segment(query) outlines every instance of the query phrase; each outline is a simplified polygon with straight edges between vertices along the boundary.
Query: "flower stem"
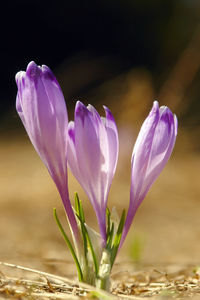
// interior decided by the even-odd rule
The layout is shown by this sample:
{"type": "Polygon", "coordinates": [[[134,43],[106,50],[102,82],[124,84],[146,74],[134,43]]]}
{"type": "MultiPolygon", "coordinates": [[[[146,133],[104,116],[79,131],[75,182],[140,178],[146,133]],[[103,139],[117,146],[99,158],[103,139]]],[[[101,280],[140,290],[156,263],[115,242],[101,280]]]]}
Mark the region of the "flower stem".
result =
{"type": "Polygon", "coordinates": [[[101,260],[100,264],[98,277],[96,281],[96,287],[97,287],[104,290],[109,291],[110,286],[110,282],[109,278],[110,278],[111,267],[110,252],[105,249],[103,249],[102,257],[101,260]]]}

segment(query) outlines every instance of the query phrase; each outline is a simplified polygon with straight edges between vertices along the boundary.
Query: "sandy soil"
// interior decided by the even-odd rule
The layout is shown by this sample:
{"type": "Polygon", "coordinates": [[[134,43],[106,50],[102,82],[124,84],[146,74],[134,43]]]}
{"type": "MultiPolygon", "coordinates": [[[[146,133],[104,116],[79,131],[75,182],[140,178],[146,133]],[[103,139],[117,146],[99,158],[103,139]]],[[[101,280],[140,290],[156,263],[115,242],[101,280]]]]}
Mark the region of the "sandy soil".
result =
{"type": "MultiPolygon", "coordinates": [[[[72,279],[76,279],[76,272],[69,253],[55,224],[52,214],[52,208],[56,207],[61,219],[65,223],[65,216],[59,196],[54,184],[44,166],[35,152],[26,135],[10,139],[2,139],[0,143],[0,164],[1,168],[0,177],[1,186],[0,191],[0,207],[1,211],[0,226],[0,261],[12,263],[66,277],[72,279]]],[[[199,155],[192,152],[182,151],[180,144],[162,174],[156,182],[138,211],[128,237],[117,260],[116,266],[113,271],[113,283],[117,285],[121,275],[128,271],[129,277],[136,272],[144,272],[148,265],[148,272],[152,273],[155,269],[163,274],[165,267],[176,266],[176,276],[179,269],[187,269],[188,278],[193,275],[192,270],[199,265],[200,255],[200,221],[199,217],[200,205],[200,188],[199,181],[200,159],[199,155]],[[134,263],[133,243],[136,236],[140,239],[142,247],[139,264],[134,263]]],[[[110,194],[109,207],[116,206],[119,214],[124,206],[128,207],[130,166],[129,158],[131,153],[131,147],[129,145],[122,148],[119,164],[110,194]]],[[[73,192],[78,191],[83,202],[89,224],[96,227],[95,217],[90,205],[75,179],[70,175],[69,182],[71,198],[73,199],[73,192]]],[[[10,274],[9,268],[3,271],[0,265],[1,272],[10,274]]],[[[199,284],[198,276],[194,275],[196,279],[199,284]]],[[[142,278],[143,282],[147,279],[142,278]]]]}

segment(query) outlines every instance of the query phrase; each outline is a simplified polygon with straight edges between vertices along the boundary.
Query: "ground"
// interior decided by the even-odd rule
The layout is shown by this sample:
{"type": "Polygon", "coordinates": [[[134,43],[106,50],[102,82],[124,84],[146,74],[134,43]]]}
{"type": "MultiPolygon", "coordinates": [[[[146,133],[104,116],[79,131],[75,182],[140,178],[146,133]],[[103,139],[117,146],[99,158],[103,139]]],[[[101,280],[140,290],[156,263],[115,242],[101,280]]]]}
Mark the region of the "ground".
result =
{"type": "MultiPolygon", "coordinates": [[[[55,224],[52,214],[53,207],[56,207],[64,224],[65,217],[60,198],[52,180],[25,134],[10,139],[5,138],[1,140],[0,149],[1,168],[0,179],[1,184],[0,195],[0,207],[1,211],[0,226],[0,259],[2,263],[10,263],[14,266],[0,264],[0,299],[76,299],[81,295],[92,298],[91,293],[86,295],[87,288],[77,286],[76,271],[69,253],[55,224]],[[16,265],[52,274],[37,273],[23,269],[19,270],[16,265]]],[[[200,192],[199,181],[200,157],[184,143],[185,151],[181,147],[182,138],[180,133],[180,140],[174,153],[162,174],[152,188],[137,213],[127,239],[117,260],[112,275],[112,294],[124,299],[140,299],[148,297],[152,299],[162,297],[166,299],[173,297],[177,298],[194,296],[200,300],[199,278],[200,252],[199,196],[200,192]],[[140,249],[137,256],[134,249],[137,237],[140,249]]],[[[115,206],[120,214],[124,206],[128,207],[129,191],[130,162],[131,146],[121,145],[120,161],[109,198],[109,207],[115,206]]],[[[96,227],[95,218],[90,205],[75,179],[70,174],[69,178],[70,194],[73,200],[73,191],[78,191],[83,202],[89,224],[96,227]]],[[[113,299],[108,296],[102,295],[102,299],[113,299]]]]}

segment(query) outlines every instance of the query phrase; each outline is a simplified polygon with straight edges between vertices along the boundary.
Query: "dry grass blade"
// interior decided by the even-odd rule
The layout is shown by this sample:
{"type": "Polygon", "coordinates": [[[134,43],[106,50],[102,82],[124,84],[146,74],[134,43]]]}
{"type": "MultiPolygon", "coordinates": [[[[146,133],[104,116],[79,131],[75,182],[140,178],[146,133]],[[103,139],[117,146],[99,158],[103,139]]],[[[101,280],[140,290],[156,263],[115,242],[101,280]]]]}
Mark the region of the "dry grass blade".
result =
{"type": "MultiPolygon", "coordinates": [[[[74,281],[64,277],[44,272],[34,269],[18,265],[4,262],[0,262],[0,266],[1,265],[12,268],[18,269],[29,272],[37,274],[41,276],[43,276],[47,278],[51,278],[52,280],[64,282],[72,285],[75,284],[77,284],[78,283],[74,281]]],[[[87,285],[87,288],[91,286],[84,284],[82,284],[86,287],[87,285]]]]}
{"type": "Polygon", "coordinates": [[[80,297],[78,296],[70,295],[66,295],[66,293],[60,293],[56,295],[51,293],[43,292],[45,293],[40,294],[42,293],[32,293],[32,296],[35,297],[37,298],[35,299],[41,299],[41,296],[44,300],[44,298],[49,299],[74,299],[72,300],[80,299],[80,297]]]}
{"type": "Polygon", "coordinates": [[[0,272],[0,299],[18,299],[22,300],[29,299],[33,300],[60,299],[80,299],[80,297],[86,299],[99,299],[103,300],[130,299],[130,300],[143,299],[147,297],[152,300],[165,299],[179,298],[200,297],[200,273],[199,269],[193,265],[183,266],[172,266],[168,265],[155,268],[148,266],[140,266],[141,271],[130,272],[117,272],[113,277],[111,294],[97,289],[96,288],[83,283],[78,283],[65,277],[64,277],[17,265],[8,263],[0,262],[0,266],[8,268],[6,272],[0,272]],[[21,270],[20,277],[18,271],[15,277],[13,275],[14,271],[21,270]],[[13,271],[11,276],[7,275],[10,268],[13,271]]]}
{"type": "Polygon", "coordinates": [[[94,297],[101,299],[112,300],[116,299],[116,296],[112,296],[111,294],[107,293],[87,284],[83,283],[78,283],[74,281],[67,278],[44,272],[38,270],[9,263],[4,262],[0,262],[0,266],[1,265],[5,267],[11,268],[38,275],[40,277],[37,279],[24,279],[17,277],[3,276],[0,279],[0,294],[5,294],[10,296],[19,297],[31,297],[31,300],[34,299],[79,299],[81,295],[81,297],[85,297],[91,299],[94,297]]]}

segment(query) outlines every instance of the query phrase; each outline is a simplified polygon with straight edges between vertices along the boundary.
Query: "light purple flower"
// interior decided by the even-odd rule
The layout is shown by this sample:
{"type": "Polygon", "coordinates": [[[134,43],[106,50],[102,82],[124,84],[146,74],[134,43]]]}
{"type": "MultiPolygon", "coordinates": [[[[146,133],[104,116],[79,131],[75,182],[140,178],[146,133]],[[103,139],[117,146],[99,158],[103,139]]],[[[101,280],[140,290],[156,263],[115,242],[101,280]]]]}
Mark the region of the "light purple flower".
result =
{"type": "Polygon", "coordinates": [[[121,242],[121,246],[127,234],[137,210],[151,186],[159,175],[170,157],[174,146],[177,134],[177,129],[178,125],[176,116],[172,114],[169,108],[165,106],[159,107],[158,101],[155,101],[152,109],[142,126],[138,136],[133,150],[131,162],[131,181],[130,200],[128,212],[122,236],[121,242]]]}
{"type": "Polygon", "coordinates": [[[27,68],[26,72],[21,71],[16,74],[16,80],[18,91],[16,102],[16,108],[30,139],[36,150],[46,166],[57,187],[60,194],[73,232],[76,240],[78,232],[78,229],[76,221],[69,198],[68,189],[67,162],[67,143],[68,137],[66,129],[68,125],[68,116],[64,98],[60,87],[56,79],[50,69],[44,65],[41,67],[36,65],[34,62],[30,62],[27,68]]]}
{"type": "Polygon", "coordinates": [[[69,136],[68,151],[68,164],[73,174],[77,179],[87,194],[95,210],[104,246],[106,242],[106,210],[108,194],[115,171],[118,157],[118,151],[119,145],[117,128],[113,116],[107,107],[104,107],[106,117],[102,119],[93,106],[89,105],[86,108],[79,100],[76,105],[74,122],[69,122],[68,132],[69,136]]]}

